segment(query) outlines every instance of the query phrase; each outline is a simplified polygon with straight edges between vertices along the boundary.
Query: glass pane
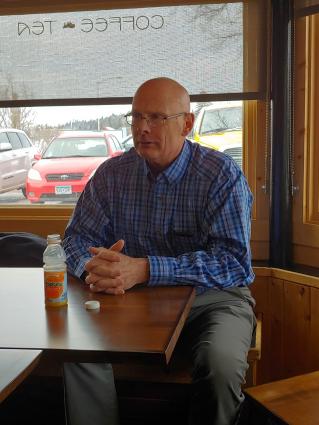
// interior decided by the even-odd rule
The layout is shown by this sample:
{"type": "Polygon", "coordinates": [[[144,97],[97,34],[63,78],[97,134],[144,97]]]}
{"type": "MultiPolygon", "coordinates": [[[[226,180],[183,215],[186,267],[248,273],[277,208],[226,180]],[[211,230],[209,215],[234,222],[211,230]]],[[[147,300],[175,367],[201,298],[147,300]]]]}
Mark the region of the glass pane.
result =
{"type": "Polygon", "coordinates": [[[197,103],[194,109],[196,117],[192,136],[193,140],[206,147],[220,151],[231,156],[240,167],[242,167],[242,152],[243,136],[242,132],[243,124],[243,101],[230,101],[228,102],[197,103]]]}
{"type": "Polygon", "coordinates": [[[0,108],[0,114],[9,126],[13,125],[26,131],[17,133],[0,128],[0,204],[26,205],[37,204],[62,204],[76,202],[87,182],[100,164],[111,157],[121,154],[124,150],[121,142],[131,131],[123,116],[131,109],[130,105],[95,106],[24,108],[0,108]],[[14,140],[16,149],[12,151],[8,135],[14,140]],[[28,135],[31,139],[30,144],[26,146],[28,135]],[[22,147],[20,140],[25,142],[22,147]],[[15,119],[20,116],[19,122],[15,119]]]}
{"type": "MultiPolygon", "coordinates": [[[[131,110],[131,105],[104,105],[100,106],[55,107],[27,108],[33,121],[22,122],[20,128],[28,128],[27,135],[31,138],[32,146],[15,151],[21,159],[13,158],[5,148],[0,153],[0,204],[28,205],[33,204],[56,204],[75,203],[83,190],[87,182],[100,164],[109,158],[131,149],[134,145],[129,127],[123,115],[131,110]],[[7,179],[8,174],[13,176],[7,179]]],[[[203,146],[223,152],[231,156],[242,167],[242,110],[243,104],[240,100],[231,102],[192,103],[192,109],[196,116],[194,128],[189,138],[203,146]]],[[[0,140],[5,140],[6,134],[0,128],[0,140]]],[[[7,115],[16,114],[12,107],[6,110],[7,115]]]]}
{"type": "Polygon", "coordinates": [[[5,144],[9,143],[9,140],[6,132],[0,132],[0,143],[7,143],[5,144]]]}
{"type": "Polygon", "coordinates": [[[14,150],[18,150],[22,148],[22,144],[17,134],[18,133],[12,132],[7,132],[7,135],[12,146],[12,147],[14,150]]]}

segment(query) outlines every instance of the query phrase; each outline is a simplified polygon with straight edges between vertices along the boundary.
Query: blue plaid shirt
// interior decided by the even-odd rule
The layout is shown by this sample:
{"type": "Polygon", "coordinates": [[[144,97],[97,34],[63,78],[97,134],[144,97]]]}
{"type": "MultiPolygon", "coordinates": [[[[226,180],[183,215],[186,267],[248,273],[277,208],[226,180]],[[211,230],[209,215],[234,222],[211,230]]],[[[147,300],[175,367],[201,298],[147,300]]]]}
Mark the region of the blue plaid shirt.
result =
{"type": "Polygon", "coordinates": [[[145,160],[137,155],[134,149],[118,157],[105,161],[98,169],[83,191],[66,230],[64,243],[69,271],[79,277],[83,274],[85,264],[90,257],[88,250],[89,246],[100,246],[109,247],[119,239],[124,239],[125,243],[123,253],[133,257],[148,257],[150,266],[149,286],[158,285],[195,285],[198,294],[210,288],[220,289],[236,286],[245,286],[252,282],[254,277],[251,265],[250,238],[250,221],[252,196],[246,180],[240,169],[232,159],[226,155],[185,140],[183,148],[177,159],[164,171],[155,178],[151,173],[145,160]]]}

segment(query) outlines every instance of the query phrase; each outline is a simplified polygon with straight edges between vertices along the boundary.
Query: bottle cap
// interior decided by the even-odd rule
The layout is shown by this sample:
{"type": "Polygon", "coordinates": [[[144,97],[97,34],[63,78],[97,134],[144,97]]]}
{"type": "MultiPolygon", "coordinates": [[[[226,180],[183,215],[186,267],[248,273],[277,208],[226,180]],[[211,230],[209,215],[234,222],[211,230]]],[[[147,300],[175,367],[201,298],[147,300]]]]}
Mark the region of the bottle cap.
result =
{"type": "Polygon", "coordinates": [[[86,301],[85,304],[85,308],[88,310],[99,309],[100,307],[100,302],[96,300],[89,300],[91,301],[86,301]]]}
{"type": "Polygon", "coordinates": [[[59,243],[61,242],[61,238],[59,234],[51,234],[47,236],[47,242],[48,244],[53,243],[59,243]]]}

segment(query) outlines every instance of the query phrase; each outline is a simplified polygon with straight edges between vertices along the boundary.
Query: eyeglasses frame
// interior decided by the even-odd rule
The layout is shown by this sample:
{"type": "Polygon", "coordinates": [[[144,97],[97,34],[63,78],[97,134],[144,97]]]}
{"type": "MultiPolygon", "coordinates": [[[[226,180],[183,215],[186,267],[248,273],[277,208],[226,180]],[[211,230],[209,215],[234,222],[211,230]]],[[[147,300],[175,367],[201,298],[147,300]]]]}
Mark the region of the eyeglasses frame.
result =
{"type": "MultiPolygon", "coordinates": [[[[187,114],[187,112],[180,112],[180,113],[169,115],[168,116],[164,115],[162,117],[162,124],[157,125],[157,124],[154,125],[150,124],[150,118],[141,115],[140,121],[144,118],[147,124],[150,128],[159,127],[159,126],[164,124],[168,119],[174,118],[187,114]]],[[[124,116],[127,122],[130,126],[135,126],[138,124],[133,124],[133,120],[131,124],[128,121],[128,117],[132,117],[132,121],[133,119],[133,113],[131,112],[124,116]]],[[[159,115],[161,115],[160,113],[159,115]]]]}

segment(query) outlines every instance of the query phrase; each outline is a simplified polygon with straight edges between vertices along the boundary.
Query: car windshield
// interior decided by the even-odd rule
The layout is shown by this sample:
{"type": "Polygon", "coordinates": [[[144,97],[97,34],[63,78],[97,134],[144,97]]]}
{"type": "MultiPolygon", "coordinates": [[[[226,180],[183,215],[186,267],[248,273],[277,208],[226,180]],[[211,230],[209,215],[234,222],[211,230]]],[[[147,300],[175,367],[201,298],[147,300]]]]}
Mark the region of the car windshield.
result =
{"type": "Polygon", "coordinates": [[[242,128],[242,107],[232,107],[230,108],[214,109],[205,111],[202,123],[200,134],[202,135],[204,134],[221,132],[229,130],[240,129],[242,128]]]}
{"type": "Polygon", "coordinates": [[[44,153],[42,158],[55,158],[78,157],[105,157],[108,155],[106,142],[103,137],[98,138],[98,137],[91,138],[89,137],[78,137],[74,138],[68,137],[70,138],[57,138],[52,141],[44,153]]]}

